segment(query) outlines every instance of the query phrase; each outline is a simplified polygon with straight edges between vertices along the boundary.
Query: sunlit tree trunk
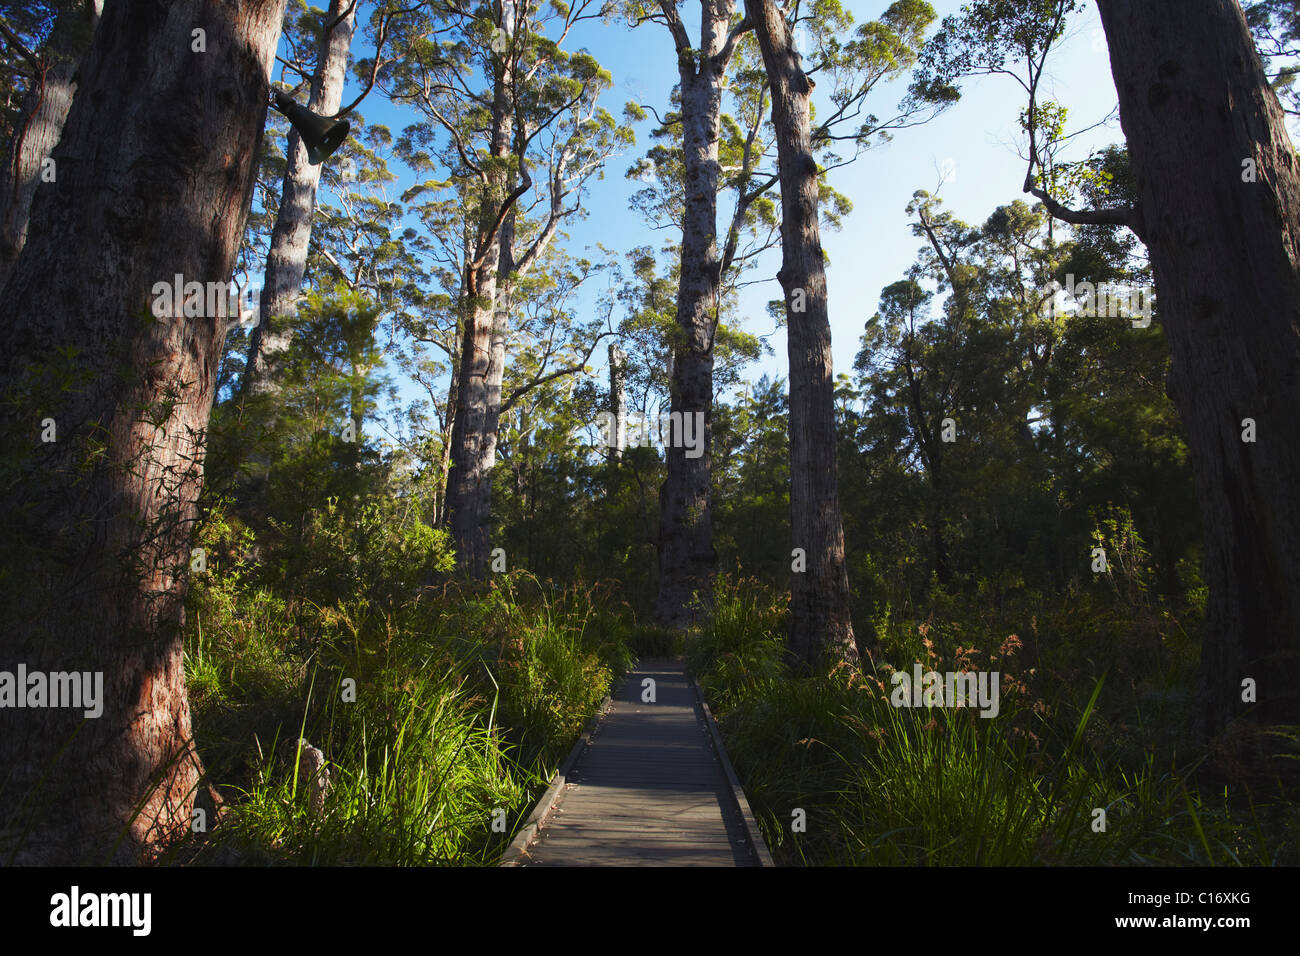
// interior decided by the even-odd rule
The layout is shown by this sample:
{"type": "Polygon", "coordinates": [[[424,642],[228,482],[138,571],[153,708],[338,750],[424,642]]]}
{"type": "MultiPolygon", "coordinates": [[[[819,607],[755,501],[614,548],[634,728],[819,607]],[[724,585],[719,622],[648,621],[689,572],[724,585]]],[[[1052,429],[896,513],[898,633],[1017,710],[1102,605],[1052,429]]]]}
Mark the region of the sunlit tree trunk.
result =
{"type": "Polygon", "coordinates": [[[838,501],[833,369],[824,262],[818,222],[819,169],[812,153],[810,100],[811,86],[800,65],[784,15],[773,0],[745,0],[762,53],[771,88],[782,201],[782,265],[777,277],[785,293],[790,377],[790,493],[793,547],[805,553],[806,570],[792,574],[791,628],[788,649],[793,660],[804,669],[821,668],[828,660],[857,662],[859,655],[851,622],[844,539],[838,501]]]}
{"type": "MultiPolygon", "coordinates": [[[[476,579],[486,575],[490,548],[491,485],[504,358],[503,332],[498,331],[498,273],[500,268],[502,229],[494,225],[507,193],[506,175],[498,169],[491,174],[481,200],[475,257],[466,263],[463,302],[464,316],[451,447],[451,465],[447,486],[447,510],[458,570],[476,579]]],[[[503,63],[495,82],[492,115],[491,155],[504,159],[509,153],[512,124],[509,66],[503,63]]]]}
{"type": "Polygon", "coordinates": [[[666,476],[660,492],[659,549],[659,584],[655,610],[656,619],[665,626],[682,627],[694,618],[695,599],[708,606],[717,559],[713,545],[711,493],[712,455],[713,342],[721,277],[716,225],[718,201],[720,116],[727,57],[722,55],[734,8],[733,0],[702,0],[700,49],[690,50],[683,31],[676,28],[681,102],[682,150],[685,184],[675,336],[672,346],[670,412],[682,420],[702,423],[702,453],[693,458],[665,437],[666,476]]]}
{"type": "MultiPolygon", "coordinates": [[[[322,166],[309,164],[308,151],[296,129],[291,128],[287,138],[286,164],[281,199],[268,253],[260,302],[260,323],[251,330],[244,374],[239,385],[242,393],[264,390],[267,357],[287,348],[292,332],[285,320],[295,315],[296,302],[305,271],[322,166]]],[[[334,115],[340,107],[355,24],[356,6],[354,0],[331,0],[320,40],[307,108],[321,115],[334,115]]]]}

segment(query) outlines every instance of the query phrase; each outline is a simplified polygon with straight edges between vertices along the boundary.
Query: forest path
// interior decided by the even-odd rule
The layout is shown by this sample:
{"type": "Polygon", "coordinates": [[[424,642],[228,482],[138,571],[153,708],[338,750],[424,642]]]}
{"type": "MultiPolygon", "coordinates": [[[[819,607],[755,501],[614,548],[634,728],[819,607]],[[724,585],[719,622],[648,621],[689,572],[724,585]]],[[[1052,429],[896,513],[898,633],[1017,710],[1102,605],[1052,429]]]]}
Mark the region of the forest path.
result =
{"type": "Polygon", "coordinates": [[[645,661],[629,672],[588,734],[581,740],[534,811],[532,819],[502,859],[505,865],[740,866],[773,865],[730,765],[713,721],[681,659],[645,661]],[[654,701],[647,699],[653,685],[654,701]]]}

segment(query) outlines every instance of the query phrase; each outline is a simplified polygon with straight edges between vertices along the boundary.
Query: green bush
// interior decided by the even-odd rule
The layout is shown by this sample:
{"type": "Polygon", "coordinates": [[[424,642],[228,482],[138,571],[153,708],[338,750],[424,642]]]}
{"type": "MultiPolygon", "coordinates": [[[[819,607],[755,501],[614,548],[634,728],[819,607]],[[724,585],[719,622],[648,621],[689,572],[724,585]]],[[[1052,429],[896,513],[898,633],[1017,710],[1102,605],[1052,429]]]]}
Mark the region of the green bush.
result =
{"type": "Polygon", "coordinates": [[[400,603],[374,602],[363,596],[327,605],[314,604],[296,623],[287,616],[283,600],[249,581],[237,561],[204,579],[191,591],[187,653],[196,739],[210,774],[228,803],[209,840],[184,849],[201,861],[411,865],[491,863],[500,854],[617,674],[630,663],[623,610],[593,589],[550,594],[538,582],[514,575],[483,589],[431,591],[400,603]],[[325,753],[333,786],[320,812],[312,812],[305,781],[298,781],[282,748],[302,736],[325,753]],[[294,630],[305,626],[312,640],[294,640],[294,630]],[[507,825],[504,834],[491,825],[503,812],[507,825]]]}

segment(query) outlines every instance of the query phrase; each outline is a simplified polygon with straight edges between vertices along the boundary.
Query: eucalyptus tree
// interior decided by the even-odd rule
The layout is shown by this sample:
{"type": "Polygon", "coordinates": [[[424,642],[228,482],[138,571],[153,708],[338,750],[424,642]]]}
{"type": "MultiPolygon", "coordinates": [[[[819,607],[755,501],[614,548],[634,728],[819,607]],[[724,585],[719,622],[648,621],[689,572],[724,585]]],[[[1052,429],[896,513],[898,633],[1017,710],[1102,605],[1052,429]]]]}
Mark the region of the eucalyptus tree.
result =
{"type": "MultiPolygon", "coordinates": [[[[302,289],[293,297],[293,318],[277,320],[278,347],[264,353],[260,384],[239,390],[250,352],[248,329],[233,321],[226,338],[218,386],[226,400],[215,408],[208,442],[214,449],[208,483],[208,505],[229,494],[240,517],[255,523],[267,508],[268,482],[283,453],[282,443],[294,411],[279,389],[287,380],[276,368],[293,356],[292,343],[300,328],[320,329],[316,316],[298,310],[316,294],[339,288],[364,299],[377,310],[378,320],[365,328],[390,349],[399,338],[398,331],[412,311],[423,307],[425,276],[412,237],[407,236],[403,208],[389,193],[395,177],[384,158],[392,153],[392,136],[384,126],[368,123],[354,111],[350,135],[323,169],[312,214],[302,289]]],[[[254,206],[258,222],[246,229],[236,279],[242,282],[264,262],[277,210],[254,206]]],[[[327,427],[336,438],[345,432],[360,445],[366,438],[363,419],[375,416],[342,416],[327,427]]],[[[265,151],[261,168],[264,176],[277,165],[274,152],[265,151]]],[[[262,194],[274,203],[279,192],[274,183],[262,194]]]]}
{"type": "MultiPolygon", "coordinates": [[[[296,128],[290,128],[277,214],[266,257],[260,298],[259,321],[249,335],[248,352],[240,382],[240,392],[245,394],[264,379],[266,353],[282,350],[290,333],[276,327],[294,315],[306,266],[321,165],[310,163],[307,146],[296,128]]],[[[356,0],[331,0],[328,10],[319,18],[302,9],[295,11],[300,19],[297,30],[317,39],[313,64],[292,64],[300,82],[286,94],[291,98],[299,86],[309,85],[306,109],[326,117],[340,109],[356,20],[356,0]]],[[[376,14],[382,30],[386,11],[382,7],[376,14]]]]}
{"type": "Polygon", "coordinates": [[[1265,722],[1300,723],[1300,507],[1294,491],[1300,484],[1300,448],[1294,440],[1300,402],[1300,173],[1280,102],[1267,79],[1237,0],[1205,0],[1191,8],[1164,0],[1137,5],[1098,0],[1138,195],[1137,205],[1114,219],[1138,224],[1137,233],[1149,249],[1164,325],[1174,355],[1170,391],[1184,418],[1203,517],[1210,593],[1202,652],[1203,731],[1213,733],[1249,709],[1265,722]]]}
{"type": "Polygon", "coordinates": [[[824,256],[820,241],[819,211],[822,197],[821,170],[848,162],[875,141],[887,140],[890,130],[920,123],[937,108],[931,96],[912,97],[888,120],[863,112],[879,85],[907,73],[916,62],[926,29],[935,15],[925,0],[897,0],[876,20],[861,24],[845,43],[835,35],[852,27],[852,17],[834,0],[819,0],[802,12],[798,2],[782,9],[774,0],[746,0],[746,9],[761,50],[770,89],[780,183],[782,219],[782,265],[776,276],[784,291],[790,376],[790,455],[792,550],[792,599],[788,654],[801,669],[817,668],[828,660],[856,662],[860,656],[851,621],[849,586],[838,498],[833,367],[824,256]],[[830,111],[813,125],[813,73],[831,77],[830,111]],[[806,63],[796,46],[795,30],[805,20],[817,42],[806,63]],[[841,141],[853,146],[855,156],[845,159],[833,152],[841,141]]]}
{"type": "Polygon", "coordinates": [[[189,548],[204,471],[204,442],[227,311],[186,292],[183,304],[161,293],[177,276],[224,296],[243,231],[285,2],[269,0],[238,5],[179,0],[169,5],[109,3],[78,73],[78,88],[53,157],[61,173],[35,193],[29,235],[3,291],[7,318],[0,329],[0,439],[4,448],[4,553],[0,576],[0,660],[36,672],[81,676],[82,706],[6,708],[0,755],[6,778],[0,790],[0,857],[16,863],[128,862],[154,856],[171,840],[189,833],[203,768],[193,744],[180,638],[188,574],[199,564],[189,548]]]}
{"type": "Polygon", "coordinates": [[[669,355],[671,412],[702,424],[703,454],[689,454],[681,441],[666,445],[667,474],[660,494],[659,584],[655,615],[665,624],[676,627],[692,619],[696,595],[707,603],[716,566],[712,516],[712,408],[718,385],[715,364],[721,321],[744,275],[777,240],[776,208],[770,192],[777,181],[769,153],[768,92],[754,42],[743,19],[734,23],[734,4],[702,5],[701,49],[718,48],[697,65],[685,65],[682,38],[685,34],[675,7],[661,4],[656,14],[648,5],[630,8],[633,18],[667,24],[677,48],[679,81],[673,91],[670,108],[659,120],[651,136],[660,141],[628,170],[628,176],[648,183],[633,196],[633,205],[652,226],[682,236],[665,251],[676,252],[677,313],[664,338],[669,355]],[[730,195],[719,245],[720,196],[730,195]]]}
{"type": "Polygon", "coordinates": [[[1300,717],[1300,652],[1300,513],[1292,493],[1300,479],[1300,451],[1288,437],[1300,415],[1300,271],[1300,175],[1282,111],[1238,0],[1204,0],[1193,5],[1163,0],[1135,4],[1098,0],[1134,182],[1132,196],[1111,197],[1085,208],[1075,208],[1040,175],[1052,133],[1040,120],[1049,107],[1038,97],[1045,64],[1075,1],[1039,0],[1032,4],[982,0],[945,24],[946,42],[921,79],[951,98],[960,77],[979,71],[1014,75],[1027,93],[1028,167],[1025,186],[1053,216],[1072,225],[1128,228],[1149,250],[1162,321],[1173,354],[1168,386],[1186,428],[1205,534],[1206,578],[1210,591],[1202,650],[1202,732],[1213,734],[1250,709],[1263,719],[1294,722],[1300,717]]]}
{"type": "MultiPolygon", "coordinates": [[[[680,114],[660,126],[679,126],[679,155],[651,154],[650,163],[680,165],[672,177],[681,221],[675,331],[672,343],[671,414],[702,426],[703,454],[688,456],[683,442],[668,442],[666,478],[660,493],[659,591],[655,615],[666,626],[681,626],[691,621],[694,594],[708,600],[717,558],[713,547],[710,499],[713,338],[717,323],[722,279],[717,223],[723,95],[731,61],[750,23],[736,14],[736,0],[700,0],[699,42],[694,44],[674,0],[635,0],[624,8],[632,26],[653,21],[667,27],[673,44],[679,82],[680,114]]],[[[655,196],[659,204],[670,197],[655,196]]]]}
{"type": "Polygon", "coordinates": [[[501,387],[514,288],[556,237],[564,222],[582,213],[581,198],[590,179],[601,174],[605,159],[632,137],[597,101],[613,80],[587,52],[568,53],[561,47],[576,24],[603,14],[605,8],[590,0],[571,6],[504,3],[474,7],[442,0],[429,0],[398,31],[403,57],[381,71],[380,85],[394,101],[413,105],[425,120],[406,129],[400,145],[418,171],[443,173],[444,179],[427,181],[424,188],[441,189],[449,182],[464,182],[473,228],[463,233],[464,251],[456,296],[460,337],[447,499],[448,517],[460,569],[478,578],[487,571],[492,473],[501,404],[501,387]],[[531,212],[539,222],[524,241],[521,222],[531,212]],[[526,197],[536,186],[540,197],[532,206],[526,197]]]}

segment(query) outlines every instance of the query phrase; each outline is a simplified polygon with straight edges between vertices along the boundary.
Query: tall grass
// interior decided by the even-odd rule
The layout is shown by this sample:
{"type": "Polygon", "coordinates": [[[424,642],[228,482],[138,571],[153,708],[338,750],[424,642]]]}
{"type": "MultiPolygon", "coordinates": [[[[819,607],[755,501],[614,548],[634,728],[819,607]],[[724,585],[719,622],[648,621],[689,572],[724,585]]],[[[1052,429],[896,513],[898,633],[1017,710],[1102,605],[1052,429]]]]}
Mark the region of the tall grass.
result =
{"type": "Polygon", "coordinates": [[[265,592],[228,593],[219,587],[198,588],[193,598],[187,656],[196,741],[226,804],[218,825],[182,853],[201,862],[310,864],[471,865],[495,862],[586,720],[632,658],[624,640],[631,627],[624,610],[595,588],[560,591],[518,573],[481,588],[429,591],[401,606],[370,606],[364,599],[316,608],[293,631],[265,592]],[[297,773],[300,737],[323,750],[332,784],[322,806],[313,808],[309,783],[297,773]]]}
{"type": "MultiPolygon", "coordinates": [[[[1016,640],[1003,642],[991,663],[1003,672],[1002,708],[996,718],[981,717],[975,708],[900,708],[890,704],[888,665],[859,674],[843,668],[826,676],[796,679],[781,664],[786,626],[780,603],[752,581],[719,581],[714,622],[693,643],[690,660],[719,715],[728,750],[778,862],[859,865],[1022,865],[1271,864],[1296,861],[1294,805],[1253,806],[1248,791],[1207,793],[1195,782],[1196,761],[1167,761],[1148,745],[1135,762],[1090,730],[1108,699],[1104,673],[1090,680],[1084,697],[1060,687],[1044,702],[1029,675],[1015,666],[1016,640]]],[[[960,647],[953,670],[979,661],[980,652],[960,647]]],[[[922,627],[919,653],[939,656],[922,627]]]]}

